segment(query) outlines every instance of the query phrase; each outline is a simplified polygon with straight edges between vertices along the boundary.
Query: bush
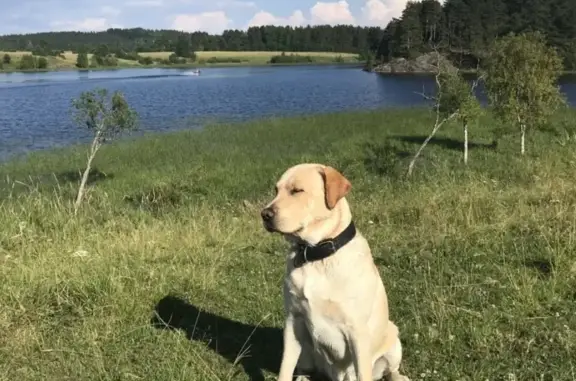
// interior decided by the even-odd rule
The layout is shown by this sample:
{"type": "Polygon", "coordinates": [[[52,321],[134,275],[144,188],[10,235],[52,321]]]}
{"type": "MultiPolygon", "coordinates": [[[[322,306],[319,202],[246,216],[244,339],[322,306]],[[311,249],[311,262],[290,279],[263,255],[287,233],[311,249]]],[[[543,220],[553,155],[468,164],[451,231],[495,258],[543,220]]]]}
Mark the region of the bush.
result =
{"type": "Polygon", "coordinates": [[[127,52],[123,50],[120,50],[116,52],[115,56],[120,59],[131,60],[135,61],[139,61],[144,57],[140,56],[137,52],[127,52]]]}
{"type": "Polygon", "coordinates": [[[281,55],[274,56],[270,59],[269,63],[274,64],[281,64],[304,63],[309,63],[314,62],[313,58],[310,56],[295,55],[295,54],[286,55],[284,51],[281,55]]]}
{"type": "Polygon", "coordinates": [[[37,58],[32,55],[28,54],[21,56],[21,60],[19,65],[19,69],[23,70],[27,70],[36,69],[37,67],[37,58]]]}
{"type": "Polygon", "coordinates": [[[151,65],[155,62],[154,61],[151,57],[147,56],[145,57],[141,57],[138,61],[140,64],[145,65],[151,65]]]}
{"type": "Polygon", "coordinates": [[[3,55],[2,63],[6,64],[10,64],[12,59],[11,60],[11,56],[7,53],[3,55]]]}
{"type": "Polygon", "coordinates": [[[47,69],[48,67],[48,60],[44,57],[40,57],[37,61],[37,68],[40,69],[47,69]]]}
{"type": "Polygon", "coordinates": [[[118,59],[114,56],[109,54],[105,56],[102,56],[94,54],[91,61],[92,66],[102,66],[113,67],[118,65],[118,59]]]}
{"type": "Polygon", "coordinates": [[[170,64],[184,64],[188,61],[184,58],[180,57],[175,53],[174,53],[169,56],[168,60],[170,64]]]}
{"type": "Polygon", "coordinates": [[[208,58],[205,62],[210,64],[225,63],[239,63],[246,62],[246,60],[242,60],[238,58],[228,57],[210,57],[212,58],[208,58]]]}

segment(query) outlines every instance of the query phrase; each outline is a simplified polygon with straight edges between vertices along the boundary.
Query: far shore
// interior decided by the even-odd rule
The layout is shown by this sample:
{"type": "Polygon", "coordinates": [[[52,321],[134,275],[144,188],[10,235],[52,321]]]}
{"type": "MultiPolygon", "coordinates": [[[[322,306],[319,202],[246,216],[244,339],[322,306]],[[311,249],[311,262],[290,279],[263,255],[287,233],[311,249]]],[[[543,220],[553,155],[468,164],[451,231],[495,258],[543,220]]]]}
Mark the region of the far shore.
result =
{"type": "Polygon", "coordinates": [[[138,69],[194,69],[217,68],[246,67],[267,67],[298,66],[356,66],[361,67],[363,62],[318,62],[296,63],[282,63],[278,64],[262,63],[227,63],[205,64],[186,64],[164,65],[129,65],[102,67],[81,68],[73,67],[62,67],[42,69],[29,69],[31,70],[18,69],[0,70],[0,74],[21,73],[62,72],[79,71],[104,71],[115,70],[138,69]]]}
{"type": "MultiPolygon", "coordinates": [[[[65,52],[62,57],[48,57],[48,69],[19,69],[19,61],[23,55],[31,53],[22,51],[16,52],[7,52],[1,51],[0,55],[9,54],[12,59],[12,63],[4,66],[0,73],[29,72],[79,71],[108,70],[115,70],[139,68],[164,68],[187,69],[196,69],[216,67],[252,67],[275,66],[303,66],[326,65],[363,65],[363,61],[358,59],[358,55],[350,53],[328,52],[284,52],[288,55],[292,54],[300,56],[310,56],[313,62],[269,63],[274,56],[281,55],[283,52],[263,51],[205,51],[197,52],[197,57],[195,61],[182,64],[168,64],[161,62],[155,62],[149,65],[142,64],[134,60],[118,59],[118,66],[97,66],[86,68],[80,68],[76,67],[77,54],[72,52],[65,52]],[[222,62],[208,62],[212,59],[220,60],[222,62]]],[[[141,52],[140,57],[150,57],[154,59],[167,59],[172,52],[141,52]]]]}

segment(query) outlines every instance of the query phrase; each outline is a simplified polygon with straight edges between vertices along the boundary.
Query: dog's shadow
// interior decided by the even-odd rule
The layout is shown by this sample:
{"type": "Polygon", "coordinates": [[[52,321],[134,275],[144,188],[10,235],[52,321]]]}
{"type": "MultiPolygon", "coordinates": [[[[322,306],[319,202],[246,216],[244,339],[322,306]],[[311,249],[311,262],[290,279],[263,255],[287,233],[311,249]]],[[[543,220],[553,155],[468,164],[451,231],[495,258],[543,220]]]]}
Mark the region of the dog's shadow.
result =
{"type": "Polygon", "coordinates": [[[251,325],[229,319],[203,310],[176,296],[168,295],[160,300],[157,304],[151,322],[154,327],[161,329],[173,329],[182,330],[189,340],[202,341],[212,350],[233,364],[240,364],[252,381],[265,381],[264,370],[277,374],[282,353],[282,331],[278,328],[251,325]]]}

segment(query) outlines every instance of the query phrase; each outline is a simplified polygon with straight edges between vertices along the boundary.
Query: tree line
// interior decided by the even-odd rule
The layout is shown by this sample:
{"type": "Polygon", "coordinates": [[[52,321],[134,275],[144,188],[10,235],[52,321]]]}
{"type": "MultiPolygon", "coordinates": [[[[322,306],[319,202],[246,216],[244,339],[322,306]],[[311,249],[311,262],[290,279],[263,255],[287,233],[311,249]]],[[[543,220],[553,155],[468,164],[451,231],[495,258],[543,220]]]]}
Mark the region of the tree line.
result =
{"type": "Polygon", "coordinates": [[[0,36],[0,51],[29,51],[52,55],[64,51],[83,51],[94,52],[103,46],[112,51],[139,52],[174,52],[184,44],[189,44],[190,51],[293,51],[297,52],[308,51],[354,53],[374,52],[380,44],[384,29],[377,27],[363,27],[347,25],[334,26],[322,25],[304,27],[272,26],[252,27],[245,31],[239,30],[226,30],[220,35],[213,35],[203,32],[188,33],[172,30],[155,30],[139,28],[125,29],[112,28],[101,32],[53,32],[0,36]]]}
{"type": "Polygon", "coordinates": [[[420,1],[409,1],[401,16],[392,20],[385,29],[380,45],[375,53],[377,60],[387,61],[400,57],[411,59],[437,48],[461,67],[474,67],[485,57],[492,42],[510,33],[539,32],[543,34],[548,45],[557,49],[566,69],[576,69],[576,1],[572,0],[446,0],[443,4],[435,0],[424,0],[420,1]]]}

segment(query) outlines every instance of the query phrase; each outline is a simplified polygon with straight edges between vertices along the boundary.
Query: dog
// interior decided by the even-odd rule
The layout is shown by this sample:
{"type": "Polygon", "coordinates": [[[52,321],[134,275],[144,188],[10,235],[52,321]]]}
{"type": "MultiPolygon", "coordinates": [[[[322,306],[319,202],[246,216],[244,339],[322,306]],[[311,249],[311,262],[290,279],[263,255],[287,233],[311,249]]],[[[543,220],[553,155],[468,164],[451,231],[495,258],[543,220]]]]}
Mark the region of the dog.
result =
{"type": "Polygon", "coordinates": [[[352,185],[337,169],[320,164],[305,163],[290,167],[276,183],[274,199],[261,210],[263,225],[268,232],[281,234],[291,243],[291,250],[287,258],[283,290],[285,314],[285,323],[283,331],[283,350],[278,381],[291,381],[296,374],[299,380],[306,380],[305,375],[318,375],[334,381],[371,381],[386,378],[391,381],[409,381],[398,371],[403,356],[398,327],[389,318],[387,295],[366,239],[356,230],[346,197],[352,185]]]}

